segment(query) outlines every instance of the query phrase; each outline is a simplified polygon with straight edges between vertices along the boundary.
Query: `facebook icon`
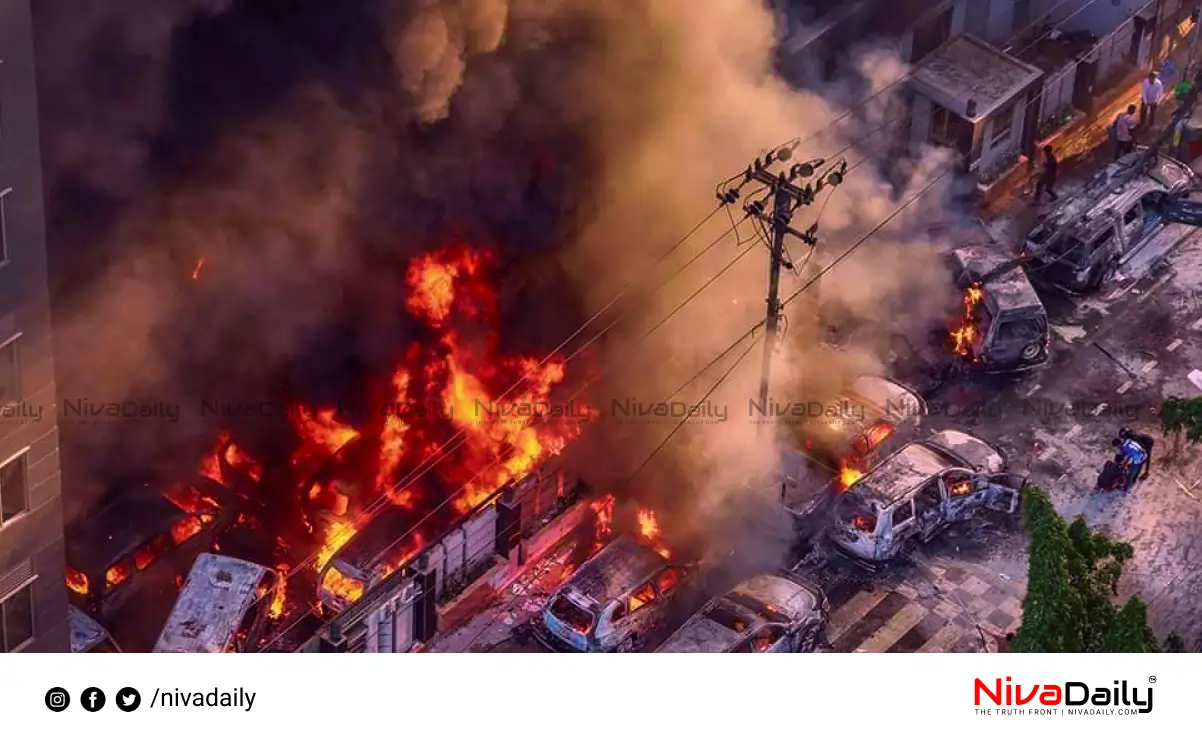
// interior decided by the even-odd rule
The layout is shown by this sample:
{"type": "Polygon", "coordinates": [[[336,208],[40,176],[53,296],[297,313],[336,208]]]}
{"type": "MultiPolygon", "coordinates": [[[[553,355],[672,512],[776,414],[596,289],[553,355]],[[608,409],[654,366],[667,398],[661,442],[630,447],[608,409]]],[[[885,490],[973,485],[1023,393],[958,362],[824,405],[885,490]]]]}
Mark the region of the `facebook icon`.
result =
{"type": "Polygon", "coordinates": [[[98,688],[91,687],[84,690],[81,696],[81,704],[87,711],[94,712],[102,709],[106,701],[104,692],[98,688]]]}

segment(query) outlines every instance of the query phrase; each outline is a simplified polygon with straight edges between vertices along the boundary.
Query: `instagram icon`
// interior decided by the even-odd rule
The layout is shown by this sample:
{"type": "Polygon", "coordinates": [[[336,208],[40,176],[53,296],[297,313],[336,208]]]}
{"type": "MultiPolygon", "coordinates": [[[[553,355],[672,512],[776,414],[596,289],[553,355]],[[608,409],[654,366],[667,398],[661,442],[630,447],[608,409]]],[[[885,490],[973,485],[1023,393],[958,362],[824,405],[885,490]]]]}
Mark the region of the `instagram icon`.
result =
{"type": "Polygon", "coordinates": [[[70,703],[70,696],[66,690],[60,687],[56,687],[49,690],[45,696],[45,703],[49,710],[56,712],[60,712],[66,709],[70,703]]]}

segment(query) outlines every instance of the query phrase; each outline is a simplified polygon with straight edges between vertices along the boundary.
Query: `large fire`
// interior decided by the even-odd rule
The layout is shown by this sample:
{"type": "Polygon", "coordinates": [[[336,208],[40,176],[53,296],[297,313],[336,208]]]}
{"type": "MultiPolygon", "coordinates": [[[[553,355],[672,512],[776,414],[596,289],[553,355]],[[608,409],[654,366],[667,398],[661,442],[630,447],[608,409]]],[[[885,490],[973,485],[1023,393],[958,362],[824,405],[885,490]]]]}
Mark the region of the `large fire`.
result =
{"type": "MultiPolygon", "coordinates": [[[[422,326],[408,346],[398,350],[396,367],[387,379],[366,386],[370,399],[361,402],[314,405],[291,403],[286,410],[295,441],[285,464],[260,462],[223,430],[198,465],[197,473],[235,492],[260,512],[240,514],[228,531],[264,532],[248,542],[270,552],[245,558],[275,567],[281,576],[270,598],[269,616],[280,617],[311,606],[316,586],[295,579],[303,565],[333,593],[354,601],[369,587],[327,568],[333,557],[381,507],[404,507],[433,517],[422,520],[421,534],[397,535],[397,547],[380,568],[383,574],[402,568],[459,516],[481,505],[507,483],[519,479],[555,455],[577,434],[585,416],[568,419],[552,412],[551,395],[567,374],[562,360],[504,356],[501,351],[497,303],[488,279],[494,263],[489,252],[456,243],[413,260],[405,273],[404,309],[422,326]],[[301,592],[286,601],[285,592],[301,592]]],[[[180,484],[163,494],[187,514],[172,528],[172,541],[179,545],[211,525],[223,507],[193,487],[180,484]]],[[[211,549],[238,553],[238,540],[220,536],[211,549]]],[[[109,585],[128,577],[113,574],[109,585]]]]}
{"type": "Polygon", "coordinates": [[[963,298],[964,313],[958,325],[951,332],[954,353],[960,356],[969,357],[973,355],[972,345],[977,336],[977,309],[983,297],[983,291],[979,285],[973,285],[966,289],[963,298]]]}

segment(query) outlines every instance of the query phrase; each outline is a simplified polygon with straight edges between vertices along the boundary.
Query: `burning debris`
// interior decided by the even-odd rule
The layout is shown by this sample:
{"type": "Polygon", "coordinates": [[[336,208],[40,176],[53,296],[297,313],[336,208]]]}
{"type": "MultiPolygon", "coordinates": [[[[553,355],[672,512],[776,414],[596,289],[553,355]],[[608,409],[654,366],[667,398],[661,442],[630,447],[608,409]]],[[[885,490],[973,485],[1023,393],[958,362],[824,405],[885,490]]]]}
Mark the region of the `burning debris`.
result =
{"type": "Polygon", "coordinates": [[[639,509],[637,516],[638,526],[638,535],[642,541],[652,547],[657,552],[666,559],[670,558],[670,551],[663,545],[662,534],[655,512],[650,509],[639,509]]]}

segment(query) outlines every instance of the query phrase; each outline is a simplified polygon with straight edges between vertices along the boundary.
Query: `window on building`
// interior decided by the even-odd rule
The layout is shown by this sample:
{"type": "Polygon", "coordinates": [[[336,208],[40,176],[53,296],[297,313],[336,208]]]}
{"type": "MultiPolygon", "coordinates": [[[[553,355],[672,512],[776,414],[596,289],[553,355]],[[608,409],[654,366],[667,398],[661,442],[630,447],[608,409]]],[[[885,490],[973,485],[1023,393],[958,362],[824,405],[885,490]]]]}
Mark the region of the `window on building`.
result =
{"type": "Polygon", "coordinates": [[[964,119],[945,108],[937,104],[931,103],[931,130],[930,141],[936,144],[952,148],[966,155],[970,151],[972,144],[972,125],[964,119]]]}
{"type": "Polygon", "coordinates": [[[7,225],[7,200],[13,191],[10,187],[0,191],[0,265],[10,260],[11,256],[9,248],[7,225]]]}
{"type": "Polygon", "coordinates": [[[1013,24],[1014,33],[1018,34],[1024,31],[1031,22],[1031,17],[1032,5],[1031,0],[1014,0],[1013,7],[1013,24]]]}
{"type": "Polygon", "coordinates": [[[27,478],[26,455],[23,453],[0,467],[0,527],[4,526],[10,520],[28,511],[28,487],[27,478]]]}
{"type": "Polygon", "coordinates": [[[990,143],[992,149],[1004,145],[1010,140],[1013,130],[1013,122],[1015,114],[1015,109],[1014,105],[1010,105],[994,114],[992,118],[992,132],[990,138],[990,143]]]}
{"type": "Polygon", "coordinates": [[[34,637],[32,583],[0,600],[0,651],[7,653],[19,650],[34,637]]]}
{"type": "Polygon", "coordinates": [[[14,338],[0,346],[0,408],[20,401],[20,379],[17,350],[17,339],[14,338]]]}
{"type": "Polygon", "coordinates": [[[949,8],[929,20],[916,26],[913,31],[911,52],[909,61],[911,65],[916,65],[951,38],[953,8],[949,8]]]}

